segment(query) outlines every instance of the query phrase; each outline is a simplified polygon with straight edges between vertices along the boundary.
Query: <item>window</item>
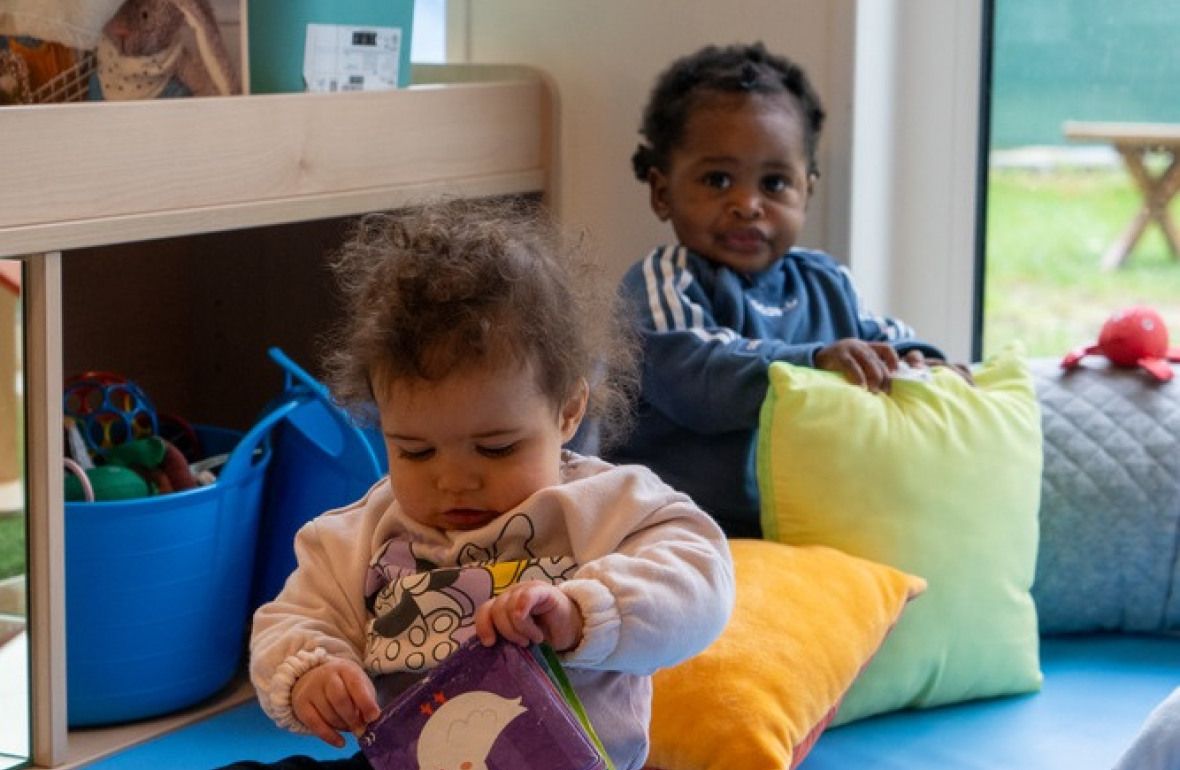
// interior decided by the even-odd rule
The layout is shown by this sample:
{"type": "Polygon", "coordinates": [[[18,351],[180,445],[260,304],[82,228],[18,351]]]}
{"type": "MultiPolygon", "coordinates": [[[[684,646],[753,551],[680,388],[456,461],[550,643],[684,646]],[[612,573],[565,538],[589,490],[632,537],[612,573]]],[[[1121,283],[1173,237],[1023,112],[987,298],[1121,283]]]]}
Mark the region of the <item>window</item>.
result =
{"type": "Polygon", "coordinates": [[[415,0],[413,25],[411,41],[411,58],[412,62],[431,63],[441,63],[446,61],[446,37],[445,32],[446,0],[415,0]]]}
{"type": "MultiPolygon", "coordinates": [[[[1074,347],[1095,342],[1103,321],[1116,309],[1144,304],[1157,309],[1172,332],[1173,345],[1180,339],[1180,255],[1173,253],[1158,222],[1150,219],[1121,262],[1119,245],[1145,204],[1145,196],[1112,141],[1101,137],[1159,132],[1159,136],[1175,135],[1174,144],[1180,150],[1180,10],[1173,0],[991,0],[984,5],[991,27],[990,113],[984,234],[982,350],[986,356],[1013,339],[1021,339],[1032,356],[1060,357],[1074,347]]],[[[1148,176],[1163,174],[1172,157],[1161,142],[1141,144],[1148,176]]],[[[1180,217],[1180,202],[1168,205],[1172,217],[1180,217]]]]}

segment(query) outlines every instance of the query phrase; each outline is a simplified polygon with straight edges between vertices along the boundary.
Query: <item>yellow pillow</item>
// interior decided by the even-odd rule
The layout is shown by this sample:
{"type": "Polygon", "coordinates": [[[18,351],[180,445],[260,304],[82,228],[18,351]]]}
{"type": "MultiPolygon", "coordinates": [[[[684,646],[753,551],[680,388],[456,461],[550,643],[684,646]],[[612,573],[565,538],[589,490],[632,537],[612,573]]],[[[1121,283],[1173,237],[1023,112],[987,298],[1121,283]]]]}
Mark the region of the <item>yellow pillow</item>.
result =
{"type": "Polygon", "coordinates": [[[1038,620],[1030,593],[1036,562],[1042,457],[1040,414],[1031,376],[1016,348],[990,358],[975,370],[975,387],[947,368],[934,369],[930,381],[897,380],[888,395],[869,393],[833,373],[774,363],[759,434],[758,467],[764,537],[786,543],[820,544],[922,576],[930,585],[922,602],[906,615],[844,699],[834,725],[904,707],[925,707],[1040,688],[1038,620]]]}
{"type": "Polygon", "coordinates": [[[700,655],[655,674],[649,767],[664,770],[732,770],[736,768],[793,768],[801,761],[831,719],[844,693],[893,627],[907,602],[924,590],[925,581],[894,569],[820,546],[796,547],[764,541],[735,539],[730,542],[736,572],[736,600],[732,618],[722,635],[700,655]]]}

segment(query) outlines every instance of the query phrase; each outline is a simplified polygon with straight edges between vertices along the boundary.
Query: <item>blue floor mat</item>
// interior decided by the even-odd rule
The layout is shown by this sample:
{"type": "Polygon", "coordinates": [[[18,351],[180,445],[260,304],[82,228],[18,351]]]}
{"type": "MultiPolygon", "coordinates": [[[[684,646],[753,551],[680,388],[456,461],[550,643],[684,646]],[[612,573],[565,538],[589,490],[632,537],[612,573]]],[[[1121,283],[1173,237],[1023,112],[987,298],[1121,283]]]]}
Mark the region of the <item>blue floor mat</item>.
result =
{"type": "MultiPolygon", "coordinates": [[[[877,770],[1107,770],[1130,741],[1149,712],[1180,684],[1180,640],[1163,637],[1112,635],[1044,639],[1041,650],[1045,684],[1041,693],[886,715],[825,731],[799,770],[849,770],[856,767],[877,770]]],[[[203,721],[129,749],[87,767],[102,770],[208,770],[242,759],[271,761],[298,753],[328,759],[354,753],[355,741],[340,751],[313,737],[293,735],[274,726],[253,700],[203,721]]]]}
{"type": "Polygon", "coordinates": [[[1180,640],[1164,637],[1125,635],[1044,638],[1041,645],[1041,661],[1045,679],[1042,692],[927,710],[891,714],[831,729],[823,734],[799,770],[843,770],[869,767],[879,770],[1109,770],[1137,732],[1148,713],[1180,684],[1180,640]]]}
{"type": "Polygon", "coordinates": [[[358,749],[352,737],[344,749],[333,748],[316,737],[293,734],[277,727],[261,710],[256,701],[252,700],[207,719],[133,747],[87,766],[87,770],[209,770],[240,760],[274,761],[283,757],[299,754],[325,759],[349,756],[358,749]]]}

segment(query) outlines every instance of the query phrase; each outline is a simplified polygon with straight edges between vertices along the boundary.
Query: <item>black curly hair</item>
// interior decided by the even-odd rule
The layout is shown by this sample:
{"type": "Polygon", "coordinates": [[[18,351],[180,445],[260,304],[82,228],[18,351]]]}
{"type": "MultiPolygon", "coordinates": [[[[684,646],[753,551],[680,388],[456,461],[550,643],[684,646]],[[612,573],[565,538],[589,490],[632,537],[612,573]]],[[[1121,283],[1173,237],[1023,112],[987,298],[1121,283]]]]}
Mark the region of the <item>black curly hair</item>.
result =
{"type": "Polygon", "coordinates": [[[769,53],[761,42],[720,47],[711,45],[674,61],[658,78],[645,108],[640,132],[646,142],[639,145],[632,156],[632,167],[637,178],[646,183],[652,168],[667,172],[669,155],[680,143],[689,114],[707,93],[789,94],[795,97],[801,110],[809,174],[819,176],[816,151],[825,115],[819,98],[804,70],[788,58],[769,53]]]}

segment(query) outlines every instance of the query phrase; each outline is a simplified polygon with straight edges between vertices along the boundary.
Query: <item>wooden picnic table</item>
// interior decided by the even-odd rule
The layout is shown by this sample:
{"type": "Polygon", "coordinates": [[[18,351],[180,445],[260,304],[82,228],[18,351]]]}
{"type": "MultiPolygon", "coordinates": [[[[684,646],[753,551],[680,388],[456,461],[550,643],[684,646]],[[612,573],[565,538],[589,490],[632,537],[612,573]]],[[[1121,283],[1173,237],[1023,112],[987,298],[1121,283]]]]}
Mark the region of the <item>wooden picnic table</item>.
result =
{"type": "Polygon", "coordinates": [[[1173,258],[1180,260],[1180,236],[1168,212],[1168,205],[1180,189],[1180,124],[1170,123],[1085,122],[1066,121],[1063,128],[1065,136],[1071,140],[1107,142],[1115,147],[1142,196],[1142,205],[1125,229],[1104,253],[1101,263],[1103,270],[1117,269],[1123,263],[1150,223],[1154,221],[1160,226],[1173,258]],[[1143,160],[1152,153],[1159,153],[1167,157],[1167,164],[1162,172],[1153,175],[1143,160]]]}

